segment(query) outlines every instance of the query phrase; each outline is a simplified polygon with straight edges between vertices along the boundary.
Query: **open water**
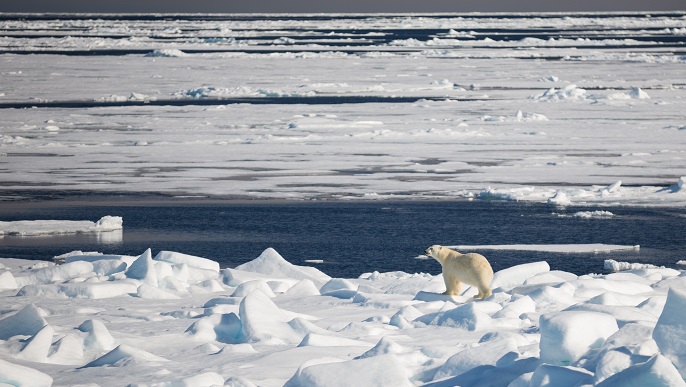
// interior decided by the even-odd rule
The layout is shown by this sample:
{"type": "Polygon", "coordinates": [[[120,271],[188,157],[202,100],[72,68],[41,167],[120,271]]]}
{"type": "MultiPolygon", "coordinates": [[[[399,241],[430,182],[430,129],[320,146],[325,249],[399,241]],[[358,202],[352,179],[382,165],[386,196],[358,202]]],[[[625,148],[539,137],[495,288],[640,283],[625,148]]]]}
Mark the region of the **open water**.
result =
{"type": "Polygon", "coordinates": [[[640,208],[632,207],[600,208],[615,215],[608,218],[585,219],[573,216],[575,212],[599,210],[596,208],[557,208],[540,204],[488,201],[324,202],[260,203],[213,202],[193,200],[178,202],[155,201],[150,203],[109,202],[80,204],[76,202],[18,203],[0,202],[0,218],[5,221],[51,219],[78,220],[96,220],[105,215],[123,216],[124,232],[36,237],[6,237],[0,239],[0,257],[48,260],[57,255],[77,250],[119,254],[138,255],[150,247],[154,254],[163,249],[210,258],[219,262],[222,267],[232,267],[256,258],[266,248],[273,247],[293,264],[315,266],[333,277],[356,277],[365,272],[392,271],[439,273],[441,268],[435,260],[417,259],[429,245],[545,244],[581,244],[596,243],[641,246],[639,251],[619,251],[607,253],[549,253],[522,251],[483,251],[496,270],[523,263],[546,260],[553,270],[566,270],[577,274],[602,273],[605,259],[678,267],[675,262],[686,259],[686,208],[640,208]],[[308,260],[320,260],[324,263],[309,263],[308,260]]]}

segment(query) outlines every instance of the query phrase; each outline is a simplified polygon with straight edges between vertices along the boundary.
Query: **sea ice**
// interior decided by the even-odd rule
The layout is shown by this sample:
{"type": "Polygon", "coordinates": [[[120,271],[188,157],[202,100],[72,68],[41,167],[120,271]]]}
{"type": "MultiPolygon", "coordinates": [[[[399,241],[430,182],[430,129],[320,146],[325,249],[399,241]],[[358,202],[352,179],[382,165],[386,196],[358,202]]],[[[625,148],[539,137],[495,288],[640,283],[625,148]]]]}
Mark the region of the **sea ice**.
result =
{"type": "Polygon", "coordinates": [[[542,315],[540,320],[541,338],[541,360],[549,364],[566,366],[574,364],[592,349],[601,347],[605,340],[619,329],[616,320],[608,314],[582,311],[564,311],[558,313],[542,315]]]}
{"type": "Polygon", "coordinates": [[[447,297],[438,293],[433,283],[442,283],[441,276],[397,272],[364,274],[358,278],[328,278],[326,274],[301,270],[271,250],[243,266],[255,271],[198,268],[203,259],[155,260],[148,251],[138,257],[74,255],[66,264],[23,265],[11,259],[3,270],[17,278],[31,278],[36,283],[0,292],[0,377],[6,364],[31,362],[26,375],[54,378],[57,385],[76,385],[91,381],[96,370],[101,385],[162,383],[168,386],[224,382],[232,386],[346,384],[353,374],[358,385],[475,385],[485,380],[504,386],[600,384],[614,386],[635,383],[684,385],[679,371],[685,359],[680,342],[686,286],[680,270],[643,268],[604,275],[577,275],[551,270],[546,261],[519,265],[495,273],[494,294],[490,300],[473,300],[468,296],[447,297]],[[143,282],[153,274],[164,277],[155,284],[143,282]],[[168,373],[172,363],[182,377],[168,373]],[[99,278],[95,271],[117,271],[99,278]],[[138,279],[123,275],[126,266],[138,279]],[[121,372],[123,366],[137,372],[121,372]],[[226,285],[217,283],[222,274],[226,285]],[[88,280],[71,283],[76,277],[88,280]]]}

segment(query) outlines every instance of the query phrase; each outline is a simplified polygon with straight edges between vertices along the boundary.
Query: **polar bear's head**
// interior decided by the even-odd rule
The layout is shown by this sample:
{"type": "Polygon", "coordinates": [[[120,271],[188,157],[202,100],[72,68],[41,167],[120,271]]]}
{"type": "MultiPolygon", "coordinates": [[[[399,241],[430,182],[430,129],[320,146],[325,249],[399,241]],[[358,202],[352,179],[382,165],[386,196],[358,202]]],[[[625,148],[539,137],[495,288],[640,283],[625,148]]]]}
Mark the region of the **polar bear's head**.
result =
{"type": "Polygon", "coordinates": [[[444,247],[440,245],[433,245],[431,246],[425,250],[425,254],[434,258],[436,258],[438,254],[444,247]]]}

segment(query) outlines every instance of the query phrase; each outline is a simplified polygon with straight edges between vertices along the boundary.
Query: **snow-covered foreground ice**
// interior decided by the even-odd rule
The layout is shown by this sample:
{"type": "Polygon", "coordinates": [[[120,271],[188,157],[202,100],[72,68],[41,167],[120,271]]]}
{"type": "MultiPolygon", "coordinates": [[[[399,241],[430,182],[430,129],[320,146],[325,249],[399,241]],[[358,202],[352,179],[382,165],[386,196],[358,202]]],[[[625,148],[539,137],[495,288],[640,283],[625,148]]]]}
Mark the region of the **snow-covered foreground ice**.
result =
{"type": "Polygon", "coordinates": [[[308,16],[150,15],[120,19],[112,15],[8,16],[0,22],[0,111],[0,160],[5,166],[0,183],[13,199],[17,190],[92,190],[289,199],[475,198],[485,200],[527,200],[562,205],[589,203],[618,203],[680,206],[686,204],[684,128],[686,19],[683,13],[568,15],[312,15],[308,16]]]}
{"type": "Polygon", "coordinates": [[[507,268],[495,274],[493,296],[485,301],[472,301],[473,290],[452,298],[442,295],[444,288],[441,276],[396,272],[364,274],[358,278],[331,278],[317,269],[291,264],[271,248],[255,259],[238,267],[220,270],[216,262],[179,253],[146,251],[141,256],[87,255],[67,257],[63,265],[8,259],[0,260],[0,383],[28,386],[70,385],[205,386],[340,386],[349,385],[352,376],[357,386],[457,386],[500,385],[504,386],[641,385],[683,386],[686,373],[686,314],[686,276],[682,270],[650,268],[600,275],[576,275],[551,269],[545,261],[507,268]]]}

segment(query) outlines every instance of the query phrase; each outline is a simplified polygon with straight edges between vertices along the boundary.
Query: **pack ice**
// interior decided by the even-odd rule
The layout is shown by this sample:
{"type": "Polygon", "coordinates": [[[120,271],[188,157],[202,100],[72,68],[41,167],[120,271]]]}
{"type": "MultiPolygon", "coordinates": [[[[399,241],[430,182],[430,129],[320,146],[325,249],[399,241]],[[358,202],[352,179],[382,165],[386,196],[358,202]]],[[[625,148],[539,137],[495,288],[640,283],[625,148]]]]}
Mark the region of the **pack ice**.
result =
{"type": "Polygon", "coordinates": [[[592,274],[580,276],[551,269],[546,262],[536,262],[508,268],[495,274],[492,298],[474,302],[472,288],[457,297],[442,296],[443,282],[440,276],[399,272],[361,274],[359,278],[331,278],[316,268],[292,264],[273,249],[266,249],[258,258],[237,267],[221,269],[215,261],[177,252],[148,250],[136,256],[73,253],[61,263],[0,259],[0,384],[19,386],[77,385],[120,386],[351,386],[565,386],[588,385],[611,386],[685,386],[686,366],[686,275],[680,270],[646,267],[604,275],[592,274]]]}

